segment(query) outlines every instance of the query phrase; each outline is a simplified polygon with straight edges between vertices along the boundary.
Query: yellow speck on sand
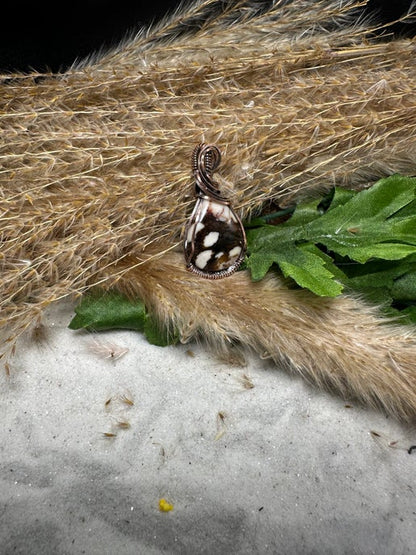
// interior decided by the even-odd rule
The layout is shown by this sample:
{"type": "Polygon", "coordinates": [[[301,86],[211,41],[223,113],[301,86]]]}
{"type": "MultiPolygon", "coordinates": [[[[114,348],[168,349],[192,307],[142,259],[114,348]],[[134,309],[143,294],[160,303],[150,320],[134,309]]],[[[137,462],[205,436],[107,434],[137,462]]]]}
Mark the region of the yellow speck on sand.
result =
{"type": "Polygon", "coordinates": [[[172,510],[173,508],[173,504],[168,503],[166,500],[166,499],[163,498],[159,500],[159,510],[162,512],[168,512],[172,510]]]}

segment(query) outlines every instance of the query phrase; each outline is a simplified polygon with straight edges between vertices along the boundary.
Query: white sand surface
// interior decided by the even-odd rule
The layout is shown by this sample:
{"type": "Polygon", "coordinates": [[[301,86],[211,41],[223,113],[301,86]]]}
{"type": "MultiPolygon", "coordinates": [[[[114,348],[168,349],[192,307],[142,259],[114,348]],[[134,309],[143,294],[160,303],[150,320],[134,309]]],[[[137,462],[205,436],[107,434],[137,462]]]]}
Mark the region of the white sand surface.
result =
{"type": "Polygon", "coordinates": [[[21,341],[9,377],[1,373],[0,481],[0,554],[212,554],[416,554],[416,451],[409,455],[406,449],[416,441],[416,431],[378,413],[313,388],[296,375],[291,375],[253,356],[244,368],[219,361],[201,345],[189,344],[162,348],[150,345],[140,333],[125,331],[90,334],[67,329],[73,313],[72,304],[62,302],[51,308],[45,321],[47,332],[44,342],[21,341]],[[168,513],[158,510],[161,497],[174,506],[168,513]],[[129,350],[119,359],[103,357],[124,348],[129,350]],[[375,442],[369,431],[378,431],[382,438],[375,442]],[[243,383],[248,377],[254,387],[246,388],[243,383]]]}

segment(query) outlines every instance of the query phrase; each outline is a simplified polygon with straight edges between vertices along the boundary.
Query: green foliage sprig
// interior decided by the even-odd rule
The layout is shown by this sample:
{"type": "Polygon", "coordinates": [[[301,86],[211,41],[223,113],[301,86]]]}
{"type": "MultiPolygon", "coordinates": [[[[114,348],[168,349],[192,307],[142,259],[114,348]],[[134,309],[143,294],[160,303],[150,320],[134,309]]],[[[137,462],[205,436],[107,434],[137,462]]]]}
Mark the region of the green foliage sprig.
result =
{"type": "Polygon", "coordinates": [[[278,268],[284,276],[294,281],[298,286],[308,289],[317,295],[335,297],[345,289],[358,291],[392,309],[401,309],[411,320],[416,321],[416,179],[394,175],[379,181],[369,189],[358,192],[335,188],[329,197],[298,205],[286,222],[276,225],[270,225],[268,216],[258,217],[247,224],[248,258],[246,264],[254,281],[261,280],[272,267],[278,268]]]}
{"type": "Polygon", "coordinates": [[[94,290],[84,295],[75,310],[75,315],[68,327],[73,330],[84,329],[91,331],[99,331],[113,329],[127,329],[143,332],[149,343],[159,346],[165,346],[177,343],[178,337],[176,333],[161,326],[152,315],[147,312],[144,303],[139,299],[131,299],[114,290],[106,291],[94,290]]]}

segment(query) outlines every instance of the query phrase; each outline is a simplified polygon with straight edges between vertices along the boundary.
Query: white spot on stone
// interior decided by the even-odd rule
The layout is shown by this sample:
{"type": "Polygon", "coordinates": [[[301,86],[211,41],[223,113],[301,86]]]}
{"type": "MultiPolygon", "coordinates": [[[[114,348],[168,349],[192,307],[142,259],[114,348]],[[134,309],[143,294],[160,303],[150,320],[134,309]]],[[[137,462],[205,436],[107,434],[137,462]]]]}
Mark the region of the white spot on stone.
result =
{"type": "Polygon", "coordinates": [[[198,223],[194,223],[189,226],[186,239],[186,242],[185,247],[187,243],[191,243],[193,239],[198,233],[198,232],[202,230],[205,226],[203,223],[199,222],[198,223]]]}
{"type": "Polygon", "coordinates": [[[196,235],[206,226],[203,223],[199,222],[196,225],[195,235],[196,235]]]}
{"type": "Polygon", "coordinates": [[[188,229],[185,246],[192,241],[194,229],[195,228],[195,224],[191,224],[188,229]]]}
{"type": "Polygon", "coordinates": [[[219,221],[224,222],[236,222],[238,221],[232,209],[227,204],[223,204],[214,200],[208,200],[207,210],[213,217],[219,221]]]}
{"type": "Polygon", "coordinates": [[[195,260],[195,264],[198,268],[203,269],[205,268],[213,253],[213,251],[211,250],[204,250],[198,254],[195,260]]]}
{"type": "Polygon", "coordinates": [[[203,246],[206,247],[210,247],[214,245],[218,240],[219,236],[219,232],[215,231],[212,231],[206,235],[203,241],[203,246]]]}
{"type": "Polygon", "coordinates": [[[229,254],[230,258],[237,257],[239,256],[242,250],[243,249],[239,246],[235,246],[234,248],[229,251],[229,254]]]}
{"type": "Polygon", "coordinates": [[[230,221],[230,210],[228,206],[214,201],[211,201],[209,206],[209,210],[214,217],[219,221],[221,221],[225,222],[230,221]]]}

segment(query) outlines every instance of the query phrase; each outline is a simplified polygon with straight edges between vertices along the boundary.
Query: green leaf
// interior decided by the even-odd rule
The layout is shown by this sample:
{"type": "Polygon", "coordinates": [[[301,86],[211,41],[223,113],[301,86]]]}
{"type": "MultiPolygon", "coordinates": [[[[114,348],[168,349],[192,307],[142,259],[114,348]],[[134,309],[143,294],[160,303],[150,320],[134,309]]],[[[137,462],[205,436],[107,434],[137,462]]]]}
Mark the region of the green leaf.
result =
{"type": "Polygon", "coordinates": [[[407,205],[415,199],[415,193],[416,179],[394,175],[387,178],[381,179],[371,187],[351,196],[348,201],[343,203],[339,206],[333,205],[330,209],[334,212],[338,210],[337,215],[339,215],[338,224],[344,221],[348,225],[348,221],[359,217],[361,220],[375,218],[380,219],[386,219],[407,205]]]}
{"type": "Polygon", "coordinates": [[[406,274],[395,280],[391,290],[391,293],[394,299],[398,301],[416,301],[416,271],[406,274]]]}
{"type": "Polygon", "coordinates": [[[253,281],[262,279],[274,262],[278,264],[284,276],[292,278],[299,286],[309,289],[317,295],[322,296],[336,296],[342,292],[342,285],[338,282],[334,280],[334,276],[342,273],[332,262],[331,258],[318,249],[315,245],[309,244],[297,245],[291,245],[287,243],[282,248],[270,255],[263,255],[261,252],[252,254],[247,261],[247,265],[250,269],[253,281]]]}
{"type": "Polygon", "coordinates": [[[179,339],[177,331],[165,328],[151,315],[147,313],[143,302],[139,299],[131,299],[116,291],[94,291],[85,293],[75,310],[76,314],[69,324],[69,328],[73,330],[82,329],[97,331],[116,329],[127,329],[143,332],[150,344],[160,346],[165,346],[177,343],[179,339]]]}
{"type": "Polygon", "coordinates": [[[401,314],[405,317],[406,317],[409,323],[413,323],[416,324],[416,306],[411,306],[401,311],[401,314]]]}
{"type": "Polygon", "coordinates": [[[343,285],[334,279],[334,272],[329,271],[328,266],[332,267],[332,263],[321,255],[325,254],[313,245],[309,244],[301,247],[288,249],[278,255],[277,260],[282,272],[285,277],[290,277],[300,286],[308,289],[317,295],[322,296],[334,297],[342,293],[343,285]]]}
{"type": "MultiPolygon", "coordinates": [[[[298,206],[289,220],[278,226],[266,225],[246,230],[249,256],[247,263],[254,281],[261,279],[275,262],[285,276],[290,276],[301,286],[309,289],[317,294],[333,296],[341,292],[343,283],[351,287],[355,283],[346,275],[337,273],[336,258],[359,263],[361,267],[379,260],[400,265],[402,261],[412,259],[416,252],[416,214],[407,208],[415,205],[416,179],[396,175],[379,181],[372,187],[358,193],[335,188],[332,197],[326,197],[325,202],[315,200],[298,206]],[[318,251],[322,252],[325,248],[330,255],[332,260],[318,263],[318,251]],[[312,250],[304,245],[314,246],[312,250]]],[[[394,279],[402,274],[396,269],[392,274],[381,279],[381,286],[391,290],[394,279]],[[383,279],[390,279],[387,285],[383,279]]],[[[373,272],[370,266],[363,270],[362,277],[373,272]]],[[[362,283],[360,287],[364,289],[373,285],[362,283]]]]}
{"type": "Polygon", "coordinates": [[[258,252],[254,252],[246,261],[246,267],[251,270],[251,277],[253,281],[258,281],[264,278],[264,277],[271,267],[275,261],[274,256],[264,254],[259,250],[258,252]]]}
{"type": "Polygon", "coordinates": [[[345,274],[338,265],[336,265],[332,257],[324,252],[322,250],[311,243],[304,243],[299,246],[304,250],[308,250],[318,256],[323,260],[326,269],[330,271],[335,278],[341,282],[345,282],[347,280],[347,276],[345,274]]]}
{"type": "Polygon", "coordinates": [[[386,193],[386,201],[391,200],[390,189],[394,189],[394,182],[391,188],[388,180],[383,180],[374,185],[371,189],[358,193],[343,205],[328,211],[319,219],[305,226],[303,232],[307,239],[321,244],[333,251],[362,263],[371,258],[379,258],[391,260],[399,259],[411,254],[416,246],[416,216],[393,219],[394,212],[399,208],[404,206],[405,201],[409,202],[413,199],[416,186],[416,180],[407,179],[411,188],[407,187],[406,193],[399,194],[400,200],[393,198],[390,205],[386,205],[381,202],[383,197],[381,193],[386,193]]]}
{"type": "Polygon", "coordinates": [[[357,290],[372,288],[384,288],[391,291],[395,280],[410,271],[416,270],[416,258],[412,255],[403,260],[397,261],[371,260],[365,264],[358,264],[354,262],[347,262],[345,258],[343,262],[338,262],[343,270],[347,277],[347,283],[350,288],[357,290]]]}
{"type": "Polygon", "coordinates": [[[115,291],[96,291],[87,293],[82,297],[81,301],[75,309],[76,315],[69,324],[69,328],[74,330],[83,328],[95,331],[113,329],[127,329],[143,331],[146,318],[145,306],[141,300],[132,300],[121,294],[115,291]]]}
{"type": "Polygon", "coordinates": [[[400,217],[415,216],[413,215],[416,214],[416,200],[413,200],[412,202],[408,204],[397,212],[395,216],[400,217]]]}
{"type": "Polygon", "coordinates": [[[329,206],[328,209],[330,208],[332,210],[347,203],[352,198],[357,194],[356,192],[351,190],[339,188],[338,186],[333,189],[332,201],[329,206]]]}
{"type": "Polygon", "coordinates": [[[416,245],[414,246],[405,244],[384,242],[385,243],[381,243],[365,246],[361,246],[346,248],[338,248],[337,250],[340,254],[347,255],[352,259],[360,263],[364,263],[373,258],[376,258],[386,260],[399,260],[405,258],[410,255],[416,253],[416,245]]]}
{"type": "Polygon", "coordinates": [[[145,322],[144,331],[146,338],[150,344],[158,346],[163,347],[171,345],[178,343],[179,339],[178,334],[176,330],[173,331],[161,325],[157,320],[150,316],[148,316],[145,322]]]}
{"type": "Polygon", "coordinates": [[[284,225],[288,227],[302,226],[318,218],[322,215],[323,211],[319,207],[321,203],[321,199],[315,199],[309,202],[303,203],[297,206],[292,216],[284,225]]]}

